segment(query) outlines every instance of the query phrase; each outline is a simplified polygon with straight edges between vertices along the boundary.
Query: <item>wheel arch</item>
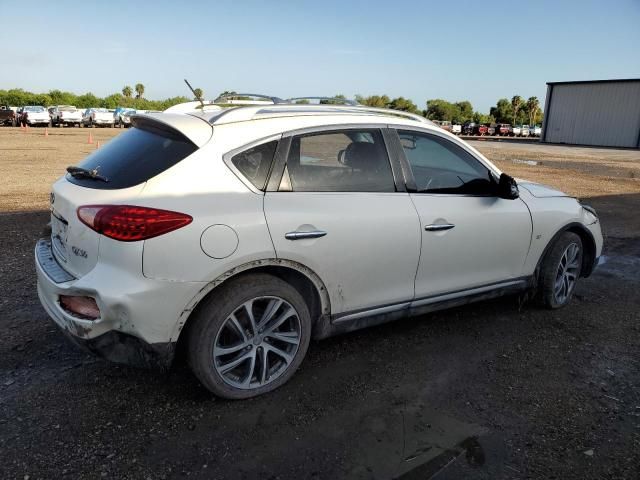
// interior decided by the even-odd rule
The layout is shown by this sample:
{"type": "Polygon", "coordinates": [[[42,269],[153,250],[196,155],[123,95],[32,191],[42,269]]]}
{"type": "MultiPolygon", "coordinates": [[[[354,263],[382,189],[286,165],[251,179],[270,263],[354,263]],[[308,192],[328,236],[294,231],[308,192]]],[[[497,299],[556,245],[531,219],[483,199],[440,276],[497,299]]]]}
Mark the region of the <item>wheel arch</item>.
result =
{"type": "Polygon", "coordinates": [[[314,337],[316,329],[322,329],[323,321],[329,318],[331,311],[330,299],[326,286],[319,276],[311,269],[300,263],[285,259],[269,258],[246,263],[229,270],[205,285],[192,299],[182,312],[171,336],[171,342],[177,342],[179,349],[186,337],[185,333],[188,329],[195,312],[203,300],[215,292],[218,288],[229,280],[251,273],[265,273],[273,275],[286,281],[294,287],[302,296],[309,307],[313,325],[314,337]]]}
{"type": "Polygon", "coordinates": [[[592,233],[582,224],[578,222],[572,222],[565,225],[555,233],[544,249],[536,265],[536,279],[542,263],[548,252],[563,233],[570,232],[577,234],[581,239],[583,246],[583,253],[581,273],[581,277],[589,277],[594,268],[596,259],[596,243],[592,233]]]}

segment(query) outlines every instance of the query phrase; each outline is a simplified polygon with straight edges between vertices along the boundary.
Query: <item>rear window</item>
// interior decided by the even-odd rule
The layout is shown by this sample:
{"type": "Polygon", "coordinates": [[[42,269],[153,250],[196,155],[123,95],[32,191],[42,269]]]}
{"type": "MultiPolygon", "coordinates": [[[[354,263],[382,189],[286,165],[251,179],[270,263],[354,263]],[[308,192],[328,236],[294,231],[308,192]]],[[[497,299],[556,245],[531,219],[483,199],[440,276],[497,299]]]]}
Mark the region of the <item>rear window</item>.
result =
{"type": "Polygon", "coordinates": [[[84,187],[98,189],[120,189],[135,186],[148,180],[176,164],[197,150],[196,146],[178,132],[162,129],[153,124],[140,122],[137,126],[119,135],[81,161],[77,166],[89,170],[96,170],[102,176],[108,178],[108,183],[88,178],[76,178],[68,174],[66,178],[70,182],[84,187]]]}

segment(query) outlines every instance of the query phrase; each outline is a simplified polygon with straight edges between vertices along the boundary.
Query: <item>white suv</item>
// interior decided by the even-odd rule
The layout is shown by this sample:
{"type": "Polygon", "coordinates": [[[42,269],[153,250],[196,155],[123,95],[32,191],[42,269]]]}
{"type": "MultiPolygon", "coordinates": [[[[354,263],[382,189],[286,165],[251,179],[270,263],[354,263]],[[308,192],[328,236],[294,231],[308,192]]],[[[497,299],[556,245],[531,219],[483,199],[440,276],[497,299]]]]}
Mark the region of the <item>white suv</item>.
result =
{"type": "Polygon", "coordinates": [[[549,309],[567,305],[579,277],[591,274],[604,244],[598,219],[593,209],[554,189],[507,176],[467,143],[414,114],[349,105],[302,105],[276,102],[272,105],[226,107],[207,106],[190,113],[161,113],[132,117],[133,128],[105,144],[53,185],[51,196],[51,236],[40,240],[35,251],[40,302],[56,323],[78,343],[111,361],[169,367],[179,344],[198,378],[211,392],[226,398],[246,398],[267,392],[287,382],[303,360],[311,339],[509,293],[533,291],[549,309]]]}

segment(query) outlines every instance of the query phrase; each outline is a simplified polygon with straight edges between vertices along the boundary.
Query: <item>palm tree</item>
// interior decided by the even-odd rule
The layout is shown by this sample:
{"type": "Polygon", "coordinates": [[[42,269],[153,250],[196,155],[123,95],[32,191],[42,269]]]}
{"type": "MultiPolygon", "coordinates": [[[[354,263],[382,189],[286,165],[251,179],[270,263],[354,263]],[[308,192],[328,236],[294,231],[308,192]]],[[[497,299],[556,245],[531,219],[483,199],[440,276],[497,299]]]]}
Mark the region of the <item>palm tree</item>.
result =
{"type": "Polygon", "coordinates": [[[195,88],[194,91],[195,96],[195,100],[202,100],[203,98],[203,90],[199,88],[195,88]]]}
{"type": "Polygon", "coordinates": [[[136,98],[143,98],[145,88],[143,84],[139,83],[135,84],[136,98]]]}
{"type": "Polygon", "coordinates": [[[532,127],[535,123],[536,118],[539,108],[539,100],[535,96],[528,99],[526,104],[529,116],[529,122],[532,127]]]}
{"type": "Polygon", "coordinates": [[[518,95],[514,95],[516,96],[512,97],[511,103],[513,111],[513,123],[515,126],[518,113],[518,112],[522,104],[522,98],[518,95]]]}
{"type": "Polygon", "coordinates": [[[132,94],[132,90],[130,86],[125,86],[122,90],[122,92],[123,96],[127,98],[131,98],[132,94]]]}

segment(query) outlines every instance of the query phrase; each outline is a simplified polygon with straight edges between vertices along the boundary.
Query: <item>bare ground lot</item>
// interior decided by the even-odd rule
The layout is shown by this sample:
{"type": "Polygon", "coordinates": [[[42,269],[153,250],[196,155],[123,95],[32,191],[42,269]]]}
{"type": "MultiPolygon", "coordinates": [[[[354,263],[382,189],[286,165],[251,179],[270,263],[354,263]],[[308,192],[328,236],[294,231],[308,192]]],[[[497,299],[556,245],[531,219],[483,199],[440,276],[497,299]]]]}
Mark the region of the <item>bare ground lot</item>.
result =
{"type": "MultiPolygon", "coordinates": [[[[251,401],[229,402],[212,398],[182,365],[165,374],[115,366],[87,356],[68,345],[38,304],[31,250],[47,218],[49,183],[96,146],[86,145],[88,129],[51,129],[45,138],[43,129],[0,129],[0,265],[0,338],[0,479],[11,478],[237,478],[303,479],[310,478],[442,479],[597,478],[637,479],[640,472],[640,181],[635,174],[640,166],[640,152],[476,141],[472,143],[509,174],[550,184],[587,199],[599,210],[607,240],[604,264],[578,287],[577,297],[567,309],[551,312],[508,298],[396,323],[314,343],[303,366],[290,383],[274,393],[251,401]],[[512,163],[513,158],[540,164],[512,163]]],[[[94,129],[92,134],[103,143],[119,131],[94,129]]]]}

